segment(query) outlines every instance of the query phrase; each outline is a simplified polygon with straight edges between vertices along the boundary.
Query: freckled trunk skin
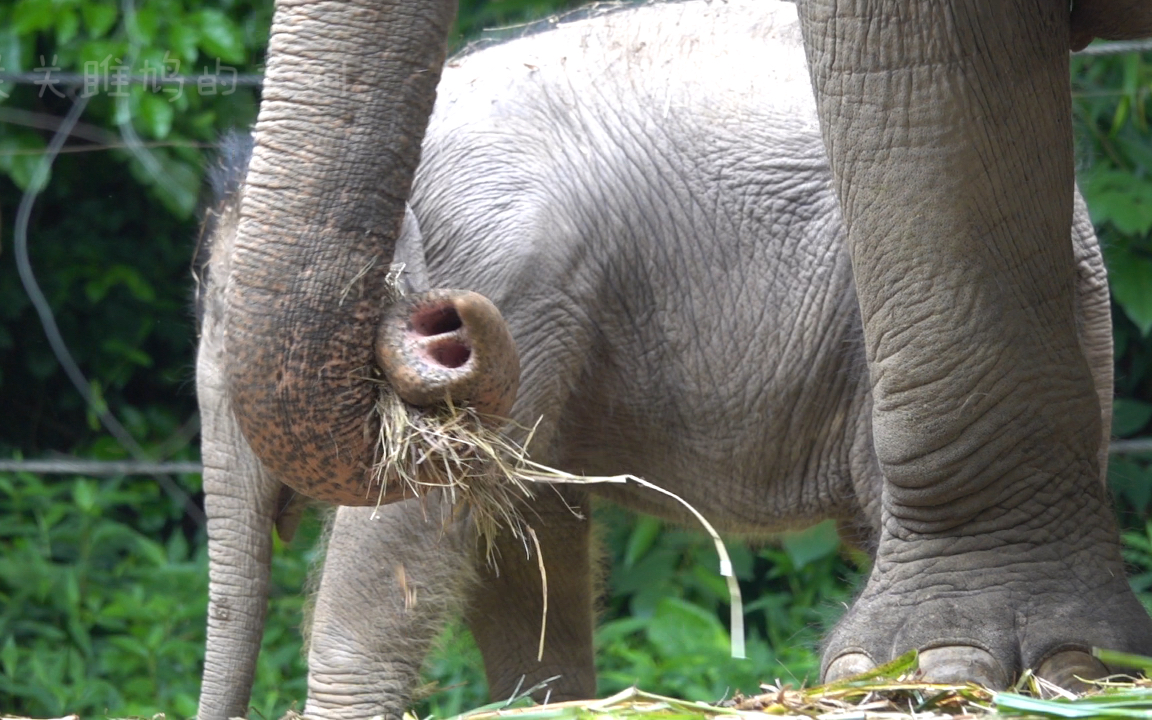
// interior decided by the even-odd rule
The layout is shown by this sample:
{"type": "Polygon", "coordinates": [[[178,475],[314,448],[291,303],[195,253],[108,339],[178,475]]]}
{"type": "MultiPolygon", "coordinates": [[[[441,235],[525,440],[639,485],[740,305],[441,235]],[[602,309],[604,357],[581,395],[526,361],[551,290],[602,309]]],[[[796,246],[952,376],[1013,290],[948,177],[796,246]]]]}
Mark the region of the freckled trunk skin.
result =
{"type": "Polygon", "coordinates": [[[385,281],[445,54],[446,38],[456,3],[364,0],[282,0],[276,4],[263,97],[226,294],[229,387],[238,422],[257,456],[275,477],[305,495],[341,504],[373,504],[378,492],[367,487],[366,470],[372,460],[374,385],[365,379],[374,376],[373,342],[382,312],[385,281]]]}

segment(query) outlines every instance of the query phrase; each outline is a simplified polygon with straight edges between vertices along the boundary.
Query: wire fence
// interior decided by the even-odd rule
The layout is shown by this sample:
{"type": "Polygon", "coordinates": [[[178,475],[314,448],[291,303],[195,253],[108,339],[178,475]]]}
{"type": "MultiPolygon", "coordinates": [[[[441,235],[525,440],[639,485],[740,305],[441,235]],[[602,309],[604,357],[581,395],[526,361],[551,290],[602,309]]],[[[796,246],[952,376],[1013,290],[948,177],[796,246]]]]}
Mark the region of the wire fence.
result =
{"type": "MultiPolygon", "coordinates": [[[[54,459],[50,460],[0,460],[0,472],[25,472],[44,475],[75,475],[97,477],[105,477],[135,475],[173,475],[202,473],[202,463],[193,462],[102,461],[77,459],[54,459]]],[[[1152,454],[1152,437],[1112,441],[1109,451],[1112,455],[1152,454]]]]}
{"type": "Polygon", "coordinates": [[[24,472],[45,475],[78,475],[98,477],[133,475],[163,475],[196,474],[202,472],[202,464],[197,462],[104,461],[76,459],[54,459],[52,460],[0,460],[0,472],[24,472]]]}
{"type": "MultiPolygon", "coordinates": [[[[22,198],[18,210],[14,237],[18,269],[26,291],[38,314],[53,351],[72,383],[106,428],[134,459],[119,461],[64,459],[0,460],[0,472],[95,476],[150,475],[155,477],[172,497],[184,504],[186,511],[200,523],[204,522],[203,513],[170,476],[200,473],[203,467],[197,462],[158,462],[147,458],[144,451],[116,419],[92,395],[90,384],[74,361],[58,329],[52,312],[37,283],[28,260],[27,235],[29,217],[40,183],[33,181],[22,198]]],[[[37,173],[46,176],[57,154],[64,150],[63,143],[70,135],[99,144],[99,149],[114,147],[129,148],[161,185],[166,182],[163,172],[149,153],[147,144],[140,141],[129,123],[120,125],[119,133],[78,123],[88,99],[87,94],[74,92],[93,83],[89,73],[46,72],[42,70],[32,72],[0,72],[0,82],[66,89],[75,102],[64,120],[14,108],[0,107],[0,121],[54,131],[53,139],[42,155],[37,173]]],[[[125,72],[117,76],[117,82],[144,85],[154,88],[196,86],[206,75],[149,73],[131,74],[125,72]]],[[[1152,39],[1094,44],[1074,54],[1081,56],[1097,56],[1152,51],[1152,39]]],[[[1109,451],[1113,456],[1152,453],[1152,437],[1112,441],[1109,451]]],[[[226,76],[225,86],[259,88],[264,76],[258,73],[237,73],[233,70],[226,76]]]]}
{"type": "Polygon", "coordinates": [[[1138,52],[1147,52],[1152,51],[1152,39],[1143,39],[1145,40],[1119,41],[1094,44],[1072,54],[1080,56],[1097,56],[1138,52]]]}

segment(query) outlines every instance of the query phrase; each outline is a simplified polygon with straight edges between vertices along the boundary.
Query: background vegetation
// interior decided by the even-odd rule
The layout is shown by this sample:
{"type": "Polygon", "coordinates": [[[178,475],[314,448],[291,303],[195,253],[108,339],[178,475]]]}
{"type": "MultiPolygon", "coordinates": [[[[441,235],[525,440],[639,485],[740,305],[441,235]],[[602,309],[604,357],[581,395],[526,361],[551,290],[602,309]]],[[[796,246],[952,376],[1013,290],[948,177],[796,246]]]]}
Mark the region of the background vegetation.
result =
{"type": "MultiPolygon", "coordinates": [[[[35,206],[30,232],[30,259],[67,343],[89,380],[98,402],[119,417],[148,459],[196,460],[195,409],[192,384],[194,338],[188,269],[197,228],[194,212],[215,141],[222,131],[252,122],[259,92],[244,87],[229,91],[227,69],[259,72],[270,15],[269,0],[17,0],[0,4],[0,66],[4,71],[81,72],[91,62],[102,76],[119,65],[139,74],[151,68],[217,79],[176,88],[102,88],[90,103],[35,206]],[[122,146],[133,132],[146,145],[146,156],[122,146]]],[[[203,644],[207,573],[203,527],[153,477],[90,478],[0,472],[0,712],[29,715],[195,713],[203,644]]],[[[827,525],[786,537],[778,546],[753,549],[731,544],[747,604],[749,662],[729,659],[725,624],[727,597],[710,543],[696,535],[603,507],[610,567],[599,645],[601,693],[639,683],[648,689],[706,700],[777,677],[798,682],[815,676],[814,642],[847,602],[860,568],[827,525]]],[[[1105,247],[1113,282],[1117,367],[1116,435],[1131,438],[1148,432],[1152,411],[1152,143],[1148,127],[1152,55],[1075,58],[1073,69],[1082,184],[1105,247]]],[[[128,458],[66,379],[16,272],[11,240],[12,218],[54,127],[72,104],[53,85],[0,85],[0,457],[128,458]]],[[[303,583],[319,521],[310,520],[292,547],[276,549],[273,605],[252,704],[259,716],[276,717],[306,693],[298,632],[303,583]]],[[[1152,499],[1152,454],[1116,457],[1110,468],[1137,590],[1152,589],[1152,535],[1146,524],[1152,499]]],[[[440,688],[420,708],[447,714],[485,699],[478,656],[465,631],[453,626],[427,667],[440,688]]],[[[461,5],[456,38],[474,37],[481,27],[537,17],[559,9],[567,0],[468,0],[461,5]]],[[[199,476],[186,474],[172,480],[199,503],[199,476]]]]}

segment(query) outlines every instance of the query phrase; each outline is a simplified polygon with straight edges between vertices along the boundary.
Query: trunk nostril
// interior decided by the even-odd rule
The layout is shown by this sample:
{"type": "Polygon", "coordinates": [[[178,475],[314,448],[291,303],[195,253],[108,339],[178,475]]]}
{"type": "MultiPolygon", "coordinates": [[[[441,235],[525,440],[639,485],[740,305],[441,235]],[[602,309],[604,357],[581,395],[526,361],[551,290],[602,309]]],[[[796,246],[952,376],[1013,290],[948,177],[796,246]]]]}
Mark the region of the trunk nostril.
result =
{"type": "Polygon", "coordinates": [[[436,363],[443,367],[450,369],[456,369],[462,367],[470,360],[472,353],[471,349],[468,345],[457,340],[454,339],[438,343],[427,349],[427,355],[436,363]]]}
{"type": "Polygon", "coordinates": [[[413,331],[422,336],[429,337],[453,332],[463,327],[463,322],[455,307],[451,304],[420,308],[413,312],[410,321],[413,331]]]}
{"type": "Polygon", "coordinates": [[[446,400],[470,405],[483,415],[505,418],[514,401],[519,379],[519,362],[515,344],[507,326],[495,305],[479,294],[462,290],[440,289],[415,294],[402,299],[385,310],[379,327],[375,345],[377,361],[398,396],[411,405],[428,408],[446,400]]]}

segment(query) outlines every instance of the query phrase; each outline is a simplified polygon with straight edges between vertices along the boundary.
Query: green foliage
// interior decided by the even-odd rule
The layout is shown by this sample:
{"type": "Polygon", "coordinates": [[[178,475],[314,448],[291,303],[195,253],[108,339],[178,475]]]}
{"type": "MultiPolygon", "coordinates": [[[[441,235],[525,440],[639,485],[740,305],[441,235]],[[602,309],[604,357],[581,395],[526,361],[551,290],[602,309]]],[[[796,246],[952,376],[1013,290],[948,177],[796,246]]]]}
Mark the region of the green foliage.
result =
{"type": "Polygon", "coordinates": [[[420,718],[432,716],[439,718],[449,718],[478,707],[488,702],[488,691],[480,652],[472,636],[461,619],[455,619],[441,634],[436,645],[425,662],[423,676],[426,681],[426,697],[419,698],[414,709],[415,715],[420,718]]]}
{"type": "Polygon", "coordinates": [[[745,601],[747,660],[730,658],[728,619],[728,592],[712,542],[699,533],[668,529],[650,516],[631,520],[619,510],[605,508],[599,516],[607,527],[612,570],[607,605],[611,618],[601,626],[598,636],[599,690],[603,695],[636,684],[650,691],[701,700],[715,700],[736,690],[755,691],[768,674],[794,682],[813,681],[819,672],[816,646],[823,632],[839,614],[858,573],[841,558],[841,545],[830,522],[807,531],[784,535],[782,547],[770,545],[754,550],[733,541],[727,544],[745,601]]]}
{"type": "MultiPolygon", "coordinates": [[[[606,506],[596,508],[595,519],[604,532],[611,574],[607,581],[604,615],[597,632],[598,693],[603,696],[636,684],[648,691],[689,699],[715,701],[736,691],[755,692],[761,682],[777,678],[796,684],[815,681],[820,666],[816,646],[824,631],[838,618],[859,574],[842,556],[848,552],[841,544],[832,523],[823,523],[806,531],[782,535],[781,542],[754,550],[739,542],[727,542],[745,601],[747,659],[732,659],[727,625],[729,597],[712,541],[699,532],[667,529],[661,521],[606,506]]],[[[417,707],[417,716],[451,717],[463,709],[481,706],[487,699],[478,651],[466,630],[459,623],[449,628],[426,665],[425,676],[440,689],[417,707]]]]}
{"type": "Polygon", "coordinates": [[[1123,555],[1130,568],[1129,582],[1148,611],[1152,614],[1152,520],[1142,528],[1127,531],[1122,534],[1123,555]]]}
{"type": "MultiPolygon", "coordinates": [[[[164,711],[183,718],[195,714],[204,641],[207,588],[206,550],[202,533],[189,524],[151,478],[46,480],[22,473],[0,475],[0,515],[8,519],[0,529],[0,705],[7,714],[58,717],[69,713],[147,716],[164,711]]],[[[298,632],[302,586],[311,553],[280,552],[275,557],[272,582],[278,587],[269,616],[269,630],[258,670],[252,706],[266,717],[279,717],[292,700],[304,697],[304,671],[298,632]]],[[[316,522],[304,526],[302,545],[316,537],[316,522]]],[[[195,488],[195,478],[182,478],[187,489],[195,488]]]]}

